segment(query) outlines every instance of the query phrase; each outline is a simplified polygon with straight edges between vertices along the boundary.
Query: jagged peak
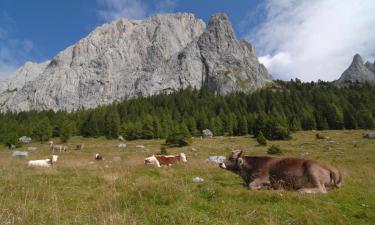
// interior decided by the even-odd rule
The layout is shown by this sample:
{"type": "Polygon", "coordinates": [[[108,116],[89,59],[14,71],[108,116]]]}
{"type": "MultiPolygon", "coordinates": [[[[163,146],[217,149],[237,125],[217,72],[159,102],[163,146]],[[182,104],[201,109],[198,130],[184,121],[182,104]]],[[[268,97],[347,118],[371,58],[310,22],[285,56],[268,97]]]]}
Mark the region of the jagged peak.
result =
{"type": "Polygon", "coordinates": [[[226,34],[233,37],[234,38],[236,38],[232,26],[231,22],[229,20],[228,16],[224,13],[214,13],[210,18],[208,22],[207,30],[213,32],[221,32],[224,34],[226,34]]]}
{"type": "Polygon", "coordinates": [[[364,63],[362,58],[360,54],[356,53],[358,54],[355,54],[353,58],[352,65],[363,65],[364,63]]]}

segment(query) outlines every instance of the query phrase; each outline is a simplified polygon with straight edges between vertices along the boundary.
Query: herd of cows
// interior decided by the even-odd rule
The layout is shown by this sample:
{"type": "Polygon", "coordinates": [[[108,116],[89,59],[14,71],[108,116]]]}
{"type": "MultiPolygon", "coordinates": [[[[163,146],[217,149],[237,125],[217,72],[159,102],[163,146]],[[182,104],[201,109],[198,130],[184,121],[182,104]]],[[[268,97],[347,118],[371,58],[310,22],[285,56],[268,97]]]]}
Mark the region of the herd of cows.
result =
{"type": "MultiPolygon", "coordinates": [[[[266,156],[242,156],[242,151],[236,150],[230,153],[227,157],[219,156],[212,156],[222,160],[216,161],[220,168],[228,170],[242,177],[246,185],[250,190],[269,189],[280,189],[295,190],[302,193],[324,193],[333,188],[337,188],[341,186],[343,181],[342,175],[340,171],[334,167],[314,160],[307,160],[299,158],[266,156]]],[[[180,153],[176,155],[152,155],[144,159],[144,164],[149,165],[153,165],[157,167],[168,166],[178,163],[187,163],[187,159],[185,153],[180,153]]],[[[28,166],[33,167],[50,167],[59,160],[57,155],[53,155],[47,159],[33,160],[28,161],[28,166]]],[[[58,151],[63,152],[67,150],[67,147],[62,145],[56,145],[51,141],[49,145],[52,152],[58,151]]],[[[103,156],[97,153],[94,158],[96,160],[103,160],[103,156]]],[[[76,150],[83,150],[84,144],[76,145],[76,150]]]]}

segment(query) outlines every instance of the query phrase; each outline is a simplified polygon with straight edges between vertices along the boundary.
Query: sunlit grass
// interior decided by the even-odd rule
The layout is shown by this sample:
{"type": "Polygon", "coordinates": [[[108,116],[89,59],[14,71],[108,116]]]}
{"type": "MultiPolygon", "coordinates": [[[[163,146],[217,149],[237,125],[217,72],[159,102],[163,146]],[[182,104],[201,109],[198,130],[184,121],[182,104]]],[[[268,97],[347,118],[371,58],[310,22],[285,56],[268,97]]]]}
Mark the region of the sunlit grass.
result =
{"type": "Polygon", "coordinates": [[[81,151],[70,151],[66,153],[56,153],[61,157],[55,166],[45,169],[27,167],[27,160],[45,158],[51,154],[47,144],[34,143],[29,145],[38,147],[37,151],[30,153],[27,159],[12,158],[10,151],[2,147],[0,153],[0,224],[375,224],[375,141],[361,138],[361,131],[326,131],[320,132],[330,140],[316,139],[314,132],[297,132],[290,141],[269,141],[268,146],[276,145],[283,149],[283,156],[294,156],[324,161],[341,169],[344,175],[344,186],[340,189],[334,190],[325,195],[303,195],[295,192],[266,190],[258,191],[250,191],[245,188],[241,179],[235,175],[206,162],[208,155],[225,155],[232,149],[242,149],[246,155],[265,155],[268,147],[258,145],[255,139],[248,137],[218,137],[207,139],[193,138],[193,145],[188,147],[168,149],[169,153],[185,152],[188,157],[188,164],[175,166],[159,168],[143,165],[143,158],[159,151],[162,140],[143,140],[127,142],[127,147],[124,151],[117,148],[118,141],[103,138],[93,139],[74,137],[67,145],[72,148],[79,143],[85,143],[85,149],[81,151]],[[105,159],[99,162],[93,161],[94,153],[101,153],[105,159]],[[197,176],[204,178],[206,182],[193,184],[192,179],[197,176]],[[121,156],[123,160],[119,162],[112,161],[114,156],[121,156]],[[197,156],[193,155],[192,148],[197,149],[197,156]],[[140,144],[144,145],[145,149],[135,148],[140,144]]]}

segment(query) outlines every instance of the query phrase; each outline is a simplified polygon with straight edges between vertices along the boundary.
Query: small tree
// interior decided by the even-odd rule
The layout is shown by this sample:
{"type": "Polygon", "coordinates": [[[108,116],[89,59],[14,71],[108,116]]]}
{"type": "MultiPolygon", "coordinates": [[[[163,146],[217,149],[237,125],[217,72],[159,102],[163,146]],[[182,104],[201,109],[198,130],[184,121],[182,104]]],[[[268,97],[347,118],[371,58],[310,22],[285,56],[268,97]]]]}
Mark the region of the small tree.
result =
{"type": "Polygon", "coordinates": [[[21,147],[21,144],[18,138],[18,136],[16,132],[12,132],[8,133],[5,133],[7,134],[3,137],[4,143],[8,148],[11,148],[12,144],[13,145],[18,148],[19,147],[21,147]]]}
{"type": "Polygon", "coordinates": [[[33,133],[34,136],[37,140],[42,142],[45,141],[49,140],[52,136],[52,127],[48,118],[46,117],[39,121],[39,122],[35,128],[34,132],[33,133]]]}
{"type": "Polygon", "coordinates": [[[180,147],[190,145],[192,142],[191,136],[185,124],[182,123],[175,132],[174,132],[167,137],[166,142],[167,145],[178,146],[180,147]]]}
{"type": "Polygon", "coordinates": [[[160,148],[160,152],[156,154],[161,155],[168,155],[168,154],[166,146],[162,145],[160,148]]]}
{"type": "Polygon", "coordinates": [[[270,154],[282,154],[282,149],[280,147],[273,145],[270,147],[269,146],[267,153],[270,154]]]}
{"type": "Polygon", "coordinates": [[[264,136],[262,131],[259,131],[258,136],[256,138],[257,142],[261,145],[267,145],[267,141],[265,137],[264,136]]]}
{"type": "Polygon", "coordinates": [[[108,139],[115,138],[117,138],[119,134],[120,128],[120,117],[116,108],[117,107],[112,107],[108,109],[105,115],[105,120],[104,124],[105,128],[105,134],[108,139]]]}
{"type": "Polygon", "coordinates": [[[73,126],[72,122],[68,121],[64,121],[62,126],[60,130],[60,140],[65,143],[70,139],[73,133],[73,126]]]}

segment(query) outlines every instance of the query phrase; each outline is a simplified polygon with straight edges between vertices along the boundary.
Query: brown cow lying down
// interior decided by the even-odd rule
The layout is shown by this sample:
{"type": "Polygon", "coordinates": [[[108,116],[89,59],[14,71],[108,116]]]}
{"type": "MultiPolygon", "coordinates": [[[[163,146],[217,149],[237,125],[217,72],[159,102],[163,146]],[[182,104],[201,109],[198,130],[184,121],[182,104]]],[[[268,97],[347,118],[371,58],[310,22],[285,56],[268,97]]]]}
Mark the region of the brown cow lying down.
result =
{"type": "Polygon", "coordinates": [[[297,190],[302,193],[327,193],[327,189],[338,187],[342,184],[342,174],[335,168],[328,166],[316,161],[296,158],[285,158],[265,156],[254,157],[248,156],[242,156],[241,158],[242,151],[236,150],[238,151],[232,151],[224,162],[219,165],[220,167],[231,171],[241,176],[249,189],[253,190],[269,188],[278,189],[288,189],[297,190]]]}
{"type": "Polygon", "coordinates": [[[186,157],[187,156],[183,153],[178,154],[180,155],[155,155],[145,158],[144,163],[147,164],[152,164],[158,166],[156,167],[161,167],[161,165],[169,165],[167,166],[174,164],[178,162],[187,162],[186,157]]]}

